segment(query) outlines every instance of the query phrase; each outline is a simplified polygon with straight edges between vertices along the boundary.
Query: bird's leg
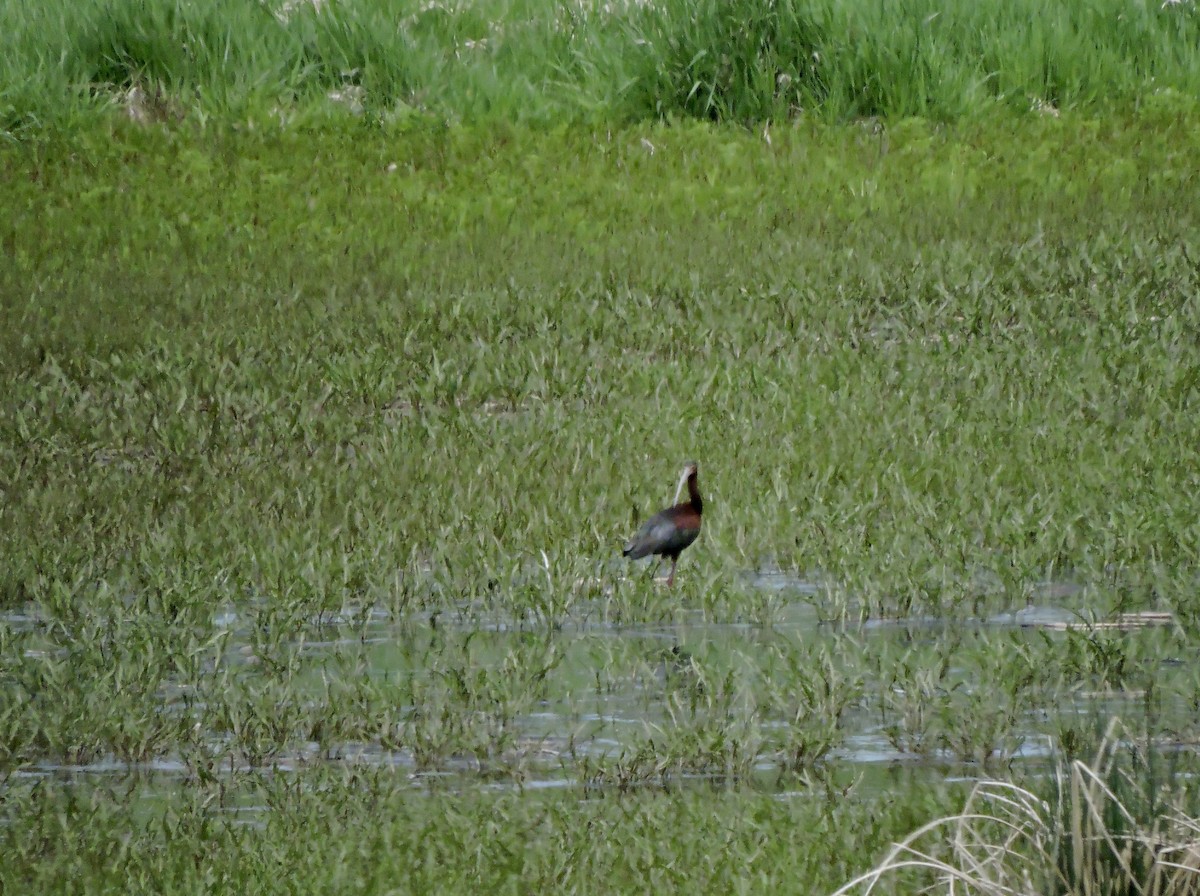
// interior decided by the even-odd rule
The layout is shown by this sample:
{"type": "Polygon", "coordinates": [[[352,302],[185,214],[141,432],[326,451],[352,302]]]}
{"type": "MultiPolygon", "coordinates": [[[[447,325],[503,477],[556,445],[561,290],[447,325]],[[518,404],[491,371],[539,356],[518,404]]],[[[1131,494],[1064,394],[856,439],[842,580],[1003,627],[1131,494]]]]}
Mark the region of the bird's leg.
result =
{"type": "Polygon", "coordinates": [[[669,587],[673,587],[674,578],[677,561],[678,558],[673,558],[671,564],[671,568],[667,583],[669,587]]]}
{"type": "Polygon", "coordinates": [[[661,556],[656,556],[655,561],[649,568],[649,577],[653,580],[658,568],[661,564],[662,559],[661,556]]]}

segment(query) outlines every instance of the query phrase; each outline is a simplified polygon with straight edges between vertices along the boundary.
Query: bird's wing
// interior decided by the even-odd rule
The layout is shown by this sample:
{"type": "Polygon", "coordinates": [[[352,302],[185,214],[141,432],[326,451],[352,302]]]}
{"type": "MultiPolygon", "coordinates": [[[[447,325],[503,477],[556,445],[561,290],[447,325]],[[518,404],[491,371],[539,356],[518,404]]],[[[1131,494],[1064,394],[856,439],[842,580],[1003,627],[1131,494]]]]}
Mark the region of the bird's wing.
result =
{"type": "Polygon", "coordinates": [[[650,520],[638,534],[638,538],[658,545],[664,544],[672,540],[679,533],[679,527],[673,519],[664,517],[660,517],[650,520]]]}
{"type": "Polygon", "coordinates": [[[637,559],[652,553],[663,553],[676,548],[683,549],[695,539],[698,529],[690,525],[691,520],[684,520],[678,508],[669,508],[650,518],[625,546],[625,554],[637,559]]]}

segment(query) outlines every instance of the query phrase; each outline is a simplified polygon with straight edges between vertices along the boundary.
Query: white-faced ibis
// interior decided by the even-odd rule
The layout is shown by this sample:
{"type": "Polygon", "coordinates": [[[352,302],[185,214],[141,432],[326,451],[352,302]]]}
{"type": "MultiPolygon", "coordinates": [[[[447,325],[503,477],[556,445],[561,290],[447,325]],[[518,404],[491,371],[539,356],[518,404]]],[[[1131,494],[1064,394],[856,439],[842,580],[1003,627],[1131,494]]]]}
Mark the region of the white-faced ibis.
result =
{"type": "Polygon", "coordinates": [[[672,586],[677,562],[682,551],[695,541],[701,530],[703,503],[698,486],[698,465],[694,462],[689,462],[682,471],[677,498],[685,482],[688,490],[689,500],[669,507],[653,515],[624,546],[623,555],[637,560],[652,554],[669,558],[671,562],[671,570],[668,580],[668,586],[672,586]]]}

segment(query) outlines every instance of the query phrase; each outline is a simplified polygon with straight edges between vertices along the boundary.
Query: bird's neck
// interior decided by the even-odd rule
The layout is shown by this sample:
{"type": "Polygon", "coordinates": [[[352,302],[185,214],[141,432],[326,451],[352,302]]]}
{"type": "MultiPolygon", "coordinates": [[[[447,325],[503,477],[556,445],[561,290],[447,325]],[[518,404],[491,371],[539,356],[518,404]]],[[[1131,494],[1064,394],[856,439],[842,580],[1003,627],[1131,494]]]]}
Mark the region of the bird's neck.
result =
{"type": "Polygon", "coordinates": [[[691,507],[698,513],[702,513],[703,505],[703,501],[698,486],[697,476],[693,474],[687,478],[687,485],[691,507]]]}

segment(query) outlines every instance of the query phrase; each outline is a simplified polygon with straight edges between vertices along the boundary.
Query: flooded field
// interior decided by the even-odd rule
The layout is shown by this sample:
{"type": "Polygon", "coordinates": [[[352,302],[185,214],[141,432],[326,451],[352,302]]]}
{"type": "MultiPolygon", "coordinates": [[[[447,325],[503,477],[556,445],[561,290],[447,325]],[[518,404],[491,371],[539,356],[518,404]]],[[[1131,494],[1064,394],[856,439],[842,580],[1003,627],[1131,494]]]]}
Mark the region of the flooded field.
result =
{"type": "MultiPolygon", "coordinates": [[[[1133,861],[1071,865],[1097,843],[1149,844],[1141,868],[1186,849],[1200,815],[1200,632],[1196,629],[1200,555],[1200,278],[1192,106],[1160,99],[1123,118],[964,123],[918,120],[728,127],[690,120],[563,130],[418,122],[398,129],[369,112],[313,127],[126,121],[4,149],[0,217],[0,632],[0,891],[19,893],[834,893],[921,830],[937,833],[925,851],[948,862],[964,841],[1026,861],[1005,892],[1072,893],[1133,861]],[[670,499],[686,459],[702,470],[703,526],[668,586],[620,556],[629,536],[670,499]],[[935,824],[1005,793],[1021,813],[1019,849],[997,823],[966,838],[935,824]],[[1117,836],[1084,833],[1097,813],[1117,836]]],[[[905,896],[954,877],[929,865],[874,891],[905,896]]]]}
{"type": "MultiPolygon", "coordinates": [[[[1137,718],[1151,749],[1172,753],[1193,749],[1200,734],[1194,656],[1169,611],[1098,617],[1089,606],[1095,591],[1071,580],[1039,583],[1024,608],[977,618],[919,617],[832,621],[823,618],[829,590],[822,580],[772,570],[738,576],[734,585],[757,612],[718,621],[705,611],[666,607],[658,621],[626,621],[601,600],[554,619],[516,618],[473,604],[399,616],[381,606],[348,607],[300,623],[291,639],[275,640],[265,631],[280,621],[266,605],[217,608],[208,649],[195,677],[164,675],[152,695],[152,712],[174,730],[191,729],[187,751],[146,748],[136,761],[104,752],[73,761],[47,756],[22,765],[16,777],[87,778],[135,773],[161,781],[266,768],[285,773],[321,764],[379,766],[423,782],[458,788],[671,787],[706,781],[788,792],[816,765],[836,769],[867,786],[892,786],[898,777],[948,781],[978,778],[1094,745],[1112,717],[1137,718]],[[229,687],[256,700],[264,719],[236,721],[225,703],[229,687]],[[267,717],[287,721],[268,732],[267,717]]],[[[6,642],[22,644],[24,663],[34,665],[70,654],[33,611],[5,615],[6,642]]]]}

